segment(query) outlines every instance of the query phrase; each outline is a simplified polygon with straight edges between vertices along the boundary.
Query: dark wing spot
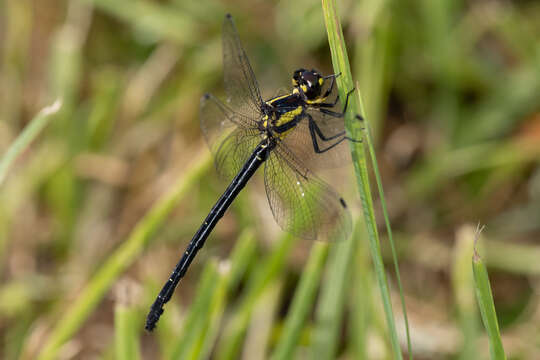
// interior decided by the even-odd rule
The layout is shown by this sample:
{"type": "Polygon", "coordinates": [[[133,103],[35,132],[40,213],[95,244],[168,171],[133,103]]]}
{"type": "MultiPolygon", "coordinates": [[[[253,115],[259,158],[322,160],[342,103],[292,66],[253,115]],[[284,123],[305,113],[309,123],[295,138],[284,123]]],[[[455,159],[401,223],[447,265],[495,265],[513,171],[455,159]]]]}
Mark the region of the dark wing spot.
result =
{"type": "Polygon", "coordinates": [[[342,198],[339,199],[339,200],[341,204],[343,207],[344,208],[346,209],[347,207],[347,205],[344,199],[342,198]]]}

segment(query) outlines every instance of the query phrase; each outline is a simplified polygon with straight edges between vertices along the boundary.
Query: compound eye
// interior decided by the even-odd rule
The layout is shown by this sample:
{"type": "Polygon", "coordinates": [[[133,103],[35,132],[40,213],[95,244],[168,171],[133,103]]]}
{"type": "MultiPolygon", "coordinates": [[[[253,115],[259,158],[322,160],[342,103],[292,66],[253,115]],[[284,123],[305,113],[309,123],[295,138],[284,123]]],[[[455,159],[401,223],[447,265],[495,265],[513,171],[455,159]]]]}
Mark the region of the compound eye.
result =
{"type": "Polygon", "coordinates": [[[303,75],[306,70],[302,68],[300,69],[296,69],[298,70],[294,71],[292,79],[291,78],[293,87],[294,86],[298,86],[299,84],[299,83],[303,82],[303,75]]]}
{"type": "Polygon", "coordinates": [[[293,74],[293,79],[297,80],[298,81],[302,77],[306,70],[304,69],[300,69],[296,70],[293,74]]]}
{"type": "Polygon", "coordinates": [[[312,72],[307,72],[307,71],[302,74],[302,77],[305,82],[306,82],[309,87],[310,87],[317,84],[318,82],[317,76],[312,72]]]}

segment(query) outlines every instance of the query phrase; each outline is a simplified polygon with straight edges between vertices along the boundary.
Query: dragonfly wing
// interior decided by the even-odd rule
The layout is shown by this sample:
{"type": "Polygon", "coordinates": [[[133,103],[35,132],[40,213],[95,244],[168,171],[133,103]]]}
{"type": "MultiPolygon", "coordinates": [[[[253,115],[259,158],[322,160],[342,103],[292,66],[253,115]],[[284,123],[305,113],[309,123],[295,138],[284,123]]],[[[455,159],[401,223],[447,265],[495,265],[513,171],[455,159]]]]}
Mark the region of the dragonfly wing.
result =
{"type": "Polygon", "coordinates": [[[251,66],[243,48],[231,15],[229,13],[225,18],[223,25],[223,34],[222,41],[223,51],[224,83],[225,89],[228,97],[227,102],[232,108],[249,117],[259,117],[262,100],[258,84],[251,66]]]}
{"type": "Polygon", "coordinates": [[[201,100],[200,114],[201,118],[201,129],[208,145],[214,156],[215,163],[218,173],[226,179],[231,179],[242,167],[260,141],[259,131],[256,129],[256,121],[234,111],[210,94],[205,94],[201,100]]]}
{"type": "Polygon", "coordinates": [[[278,144],[266,161],[265,170],[265,186],[267,195],[274,218],[281,228],[293,234],[307,239],[324,240],[338,240],[346,238],[351,233],[351,217],[343,199],[327,184],[316,176],[299,162],[293,154],[281,144],[278,144]]]}
{"type": "Polygon", "coordinates": [[[315,130],[311,131],[308,118],[303,117],[293,130],[282,141],[283,145],[288,149],[310,169],[328,169],[337,168],[351,163],[351,158],[348,140],[343,138],[345,135],[344,123],[343,118],[333,118],[316,110],[307,111],[326,138],[335,137],[326,141],[317,134],[315,130]],[[324,150],[331,146],[334,146],[326,151],[319,153],[315,152],[314,136],[320,150],[324,150]],[[337,142],[341,141],[337,146],[332,145],[337,142]],[[340,134],[340,136],[333,137],[340,134]]]}

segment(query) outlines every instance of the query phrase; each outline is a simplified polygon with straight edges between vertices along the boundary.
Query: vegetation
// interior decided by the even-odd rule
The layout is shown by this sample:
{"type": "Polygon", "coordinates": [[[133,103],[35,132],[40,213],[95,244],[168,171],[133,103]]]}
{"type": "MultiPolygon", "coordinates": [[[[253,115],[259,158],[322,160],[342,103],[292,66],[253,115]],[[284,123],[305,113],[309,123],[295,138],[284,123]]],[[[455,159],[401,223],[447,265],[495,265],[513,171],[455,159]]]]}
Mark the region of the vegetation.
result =
{"type": "Polygon", "coordinates": [[[370,359],[410,358],[421,359],[540,359],[537,281],[540,264],[540,97],[540,3],[532,1],[326,1],[236,2],[161,0],[79,0],[51,2],[6,0],[0,3],[0,359],[104,358],[253,359],[273,358],[370,359]],[[347,129],[366,141],[352,146],[354,165],[322,173],[346,198],[355,219],[354,236],[341,243],[310,243],[282,233],[273,221],[259,176],[251,183],[216,228],[169,304],[154,334],[142,330],[147,310],[190,238],[226,185],[218,178],[199,128],[198,111],[200,95],[209,91],[222,98],[221,25],[225,13],[232,13],[262,89],[267,97],[289,84],[292,71],[300,66],[317,68],[326,74],[341,70],[338,86],[342,94],[357,83],[347,129]],[[479,221],[487,226],[475,247],[475,226],[479,221]],[[365,117],[361,130],[353,118],[357,112],[365,117]],[[400,273],[391,260],[394,252],[399,257],[400,273]],[[408,351],[407,317],[412,351],[408,351]]]}

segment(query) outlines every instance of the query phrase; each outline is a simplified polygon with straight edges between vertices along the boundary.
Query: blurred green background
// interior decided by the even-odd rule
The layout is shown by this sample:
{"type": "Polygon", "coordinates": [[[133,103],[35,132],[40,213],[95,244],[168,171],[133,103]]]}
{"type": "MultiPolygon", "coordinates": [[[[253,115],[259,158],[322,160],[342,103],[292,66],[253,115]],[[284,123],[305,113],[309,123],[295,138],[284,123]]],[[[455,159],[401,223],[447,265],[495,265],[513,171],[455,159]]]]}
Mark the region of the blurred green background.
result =
{"type": "MultiPolygon", "coordinates": [[[[17,136],[43,108],[61,99],[61,107],[31,144],[22,151],[0,188],[0,359],[63,358],[170,358],[265,359],[271,354],[276,358],[321,359],[391,359],[389,340],[361,221],[357,227],[352,257],[339,253],[344,244],[317,245],[285,236],[271,218],[260,177],[252,183],[222,219],[168,305],[155,333],[144,333],[143,324],[147,309],[206,213],[227,185],[217,177],[199,128],[198,111],[200,95],[209,91],[222,97],[221,24],[225,13],[232,13],[265,96],[290,83],[291,72],[298,67],[314,67],[325,73],[333,72],[320,2],[303,0],[281,1],[80,0],[76,1],[1,0],[0,5],[0,154],[4,154],[17,136]],[[306,319],[296,323],[301,335],[294,342],[292,352],[284,352],[284,324],[297,301],[306,319]],[[302,304],[303,290],[313,298],[302,304]],[[328,259],[320,247],[329,247],[328,259]]],[[[474,297],[471,262],[473,232],[477,221],[487,225],[479,250],[487,264],[505,348],[509,359],[540,359],[540,279],[540,5],[538,1],[369,0],[337,1],[354,75],[359,84],[373,134],[399,257],[415,359],[481,359],[490,356],[474,297]]],[[[359,199],[348,167],[331,178],[359,217],[359,199]]],[[[400,341],[406,353],[406,341],[391,262],[387,265],[400,341]]],[[[389,255],[382,226],[384,255],[389,255]]]]}

